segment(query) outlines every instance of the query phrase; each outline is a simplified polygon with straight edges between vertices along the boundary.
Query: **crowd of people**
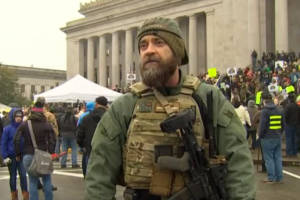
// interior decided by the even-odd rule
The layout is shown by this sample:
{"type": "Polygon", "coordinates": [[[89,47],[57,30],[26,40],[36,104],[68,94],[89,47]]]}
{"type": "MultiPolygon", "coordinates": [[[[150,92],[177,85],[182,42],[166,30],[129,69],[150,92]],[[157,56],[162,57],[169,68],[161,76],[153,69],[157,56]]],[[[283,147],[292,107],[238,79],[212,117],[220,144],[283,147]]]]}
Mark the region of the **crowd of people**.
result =
{"type": "Polygon", "coordinates": [[[38,199],[38,190],[43,189],[46,200],[53,200],[53,192],[58,188],[52,183],[51,174],[45,175],[38,177],[30,173],[29,169],[33,159],[34,151],[33,143],[30,136],[28,121],[31,121],[38,149],[40,149],[50,153],[54,162],[60,162],[61,168],[67,168],[67,160],[68,150],[71,149],[72,168],[81,168],[77,161],[77,155],[80,151],[83,155],[82,164],[83,175],[85,176],[87,165],[91,148],[91,141],[98,122],[106,110],[108,105],[106,97],[100,96],[92,102],[77,104],[47,104],[44,97],[39,97],[32,107],[23,109],[15,104],[11,104],[12,108],[8,114],[4,112],[0,119],[1,155],[1,166],[7,166],[9,171],[10,179],[9,183],[12,200],[18,200],[19,193],[17,189],[17,174],[19,172],[21,193],[24,200],[34,200],[38,199]],[[29,185],[27,185],[27,173],[29,180],[29,185]],[[77,146],[81,147],[78,152],[77,146]]]}
{"type": "Polygon", "coordinates": [[[247,133],[245,137],[249,138],[250,148],[253,149],[260,147],[263,155],[263,163],[262,170],[267,172],[267,178],[263,181],[266,183],[274,183],[278,182],[282,183],[283,178],[282,171],[282,143],[285,139],[285,156],[291,158],[296,158],[299,151],[300,143],[300,54],[297,57],[294,52],[286,53],[263,53],[261,59],[258,59],[257,54],[254,50],[251,55],[252,59],[252,65],[243,69],[229,69],[225,75],[219,75],[213,78],[206,74],[199,77],[202,81],[219,87],[223,94],[231,102],[247,133]]]}

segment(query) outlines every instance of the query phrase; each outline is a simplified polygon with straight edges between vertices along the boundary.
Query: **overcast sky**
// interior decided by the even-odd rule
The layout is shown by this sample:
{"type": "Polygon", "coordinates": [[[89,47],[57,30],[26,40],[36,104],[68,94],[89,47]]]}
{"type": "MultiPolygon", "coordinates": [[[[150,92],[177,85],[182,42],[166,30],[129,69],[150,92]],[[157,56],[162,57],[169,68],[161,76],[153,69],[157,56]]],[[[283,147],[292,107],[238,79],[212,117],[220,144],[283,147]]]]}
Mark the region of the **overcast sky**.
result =
{"type": "Polygon", "coordinates": [[[67,22],[84,17],[78,12],[81,2],[88,2],[91,0],[0,0],[0,63],[9,65],[32,66],[42,68],[61,69],[66,70],[66,35],[59,29],[65,26],[67,22]]]}

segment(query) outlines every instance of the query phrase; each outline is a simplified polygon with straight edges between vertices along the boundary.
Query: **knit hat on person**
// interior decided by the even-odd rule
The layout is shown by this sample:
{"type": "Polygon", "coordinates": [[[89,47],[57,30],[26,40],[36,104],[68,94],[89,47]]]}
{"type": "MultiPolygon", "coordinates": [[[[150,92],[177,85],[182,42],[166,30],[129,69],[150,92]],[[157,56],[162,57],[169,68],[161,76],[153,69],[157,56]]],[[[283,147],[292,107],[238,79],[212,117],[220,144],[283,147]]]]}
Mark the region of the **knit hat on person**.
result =
{"type": "Polygon", "coordinates": [[[103,106],[107,106],[108,101],[106,97],[102,96],[98,97],[97,97],[95,101],[97,102],[95,103],[102,105],[103,106]]]}
{"type": "Polygon", "coordinates": [[[168,45],[172,50],[175,56],[181,58],[181,63],[179,64],[183,65],[188,64],[188,55],[186,51],[185,44],[183,38],[182,33],[177,22],[175,20],[167,18],[158,17],[146,20],[140,28],[138,32],[137,37],[138,45],[143,36],[148,35],[155,35],[163,39],[168,45]]]}

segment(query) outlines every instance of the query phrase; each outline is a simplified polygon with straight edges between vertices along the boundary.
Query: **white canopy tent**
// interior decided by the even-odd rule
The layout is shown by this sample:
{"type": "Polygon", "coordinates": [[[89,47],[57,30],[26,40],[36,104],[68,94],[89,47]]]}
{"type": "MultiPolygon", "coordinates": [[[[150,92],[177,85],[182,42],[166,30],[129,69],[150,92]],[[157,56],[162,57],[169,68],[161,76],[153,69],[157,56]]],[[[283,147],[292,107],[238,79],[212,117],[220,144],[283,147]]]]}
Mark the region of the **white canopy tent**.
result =
{"type": "Polygon", "coordinates": [[[41,97],[45,97],[47,103],[56,102],[63,102],[74,103],[78,101],[76,100],[83,101],[94,101],[98,96],[102,96],[106,97],[109,101],[113,101],[118,97],[122,95],[122,94],[114,91],[105,87],[99,85],[87,79],[86,79],[80,75],[75,76],[64,83],[52,89],[34,96],[34,101],[36,101],[38,97],[43,96],[41,97]]]}
{"type": "Polygon", "coordinates": [[[0,112],[2,113],[4,111],[9,112],[11,108],[11,107],[8,106],[4,104],[0,103],[0,112]]]}

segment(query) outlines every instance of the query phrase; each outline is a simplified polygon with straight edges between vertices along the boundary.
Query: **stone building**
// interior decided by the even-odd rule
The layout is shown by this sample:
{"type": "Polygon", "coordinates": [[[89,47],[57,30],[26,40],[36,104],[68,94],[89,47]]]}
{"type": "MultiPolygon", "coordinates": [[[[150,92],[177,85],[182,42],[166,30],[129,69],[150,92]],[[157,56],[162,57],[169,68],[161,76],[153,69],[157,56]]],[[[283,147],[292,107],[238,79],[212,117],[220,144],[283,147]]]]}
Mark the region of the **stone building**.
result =
{"type": "Polygon", "coordinates": [[[13,70],[16,75],[18,79],[17,84],[22,96],[32,100],[34,95],[48,90],[53,88],[61,84],[66,81],[66,71],[64,70],[57,70],[40,68],[30,67],[15,66],[11,65],[6,65],[2,64],[1,67],[6,67],[11,70],[13,70]]]}
{"type": "Polygon", "coordinates": [[[150,0],[96,0],[80,5],[79,12],[85,17],[67,23],[61,30],[67,34],[67,75],[68,79],[76,74],[80,74],[87,78],[104,86],[113,87],[117,84],[123,86],[127,83],[126,75],[130,73],[136,74],[139,81],[139,59],[136,41],[137,28],[142,24],[145,19],[160,16],[170,17],[176,19],[182,30],[186,43],[189,56],[189,65],[181,67],[184,72],[195,75],[206,72],[207,68],[216,67],[222,72],[229,67],[244,67],[250,64],[250,54],[255,49],[259,56],[264,52],[300,51],[300,28],[299,24],[300,18],[300,0],[150,0]]]}

